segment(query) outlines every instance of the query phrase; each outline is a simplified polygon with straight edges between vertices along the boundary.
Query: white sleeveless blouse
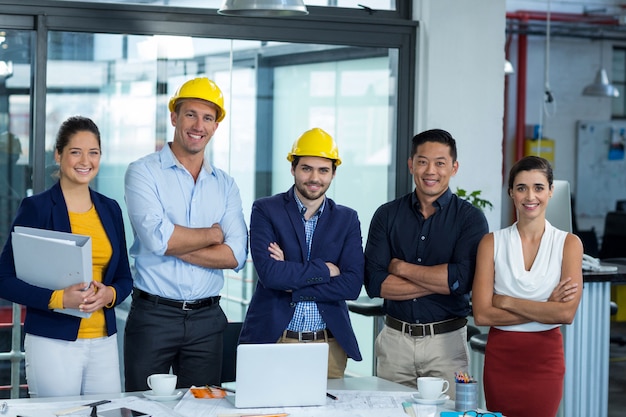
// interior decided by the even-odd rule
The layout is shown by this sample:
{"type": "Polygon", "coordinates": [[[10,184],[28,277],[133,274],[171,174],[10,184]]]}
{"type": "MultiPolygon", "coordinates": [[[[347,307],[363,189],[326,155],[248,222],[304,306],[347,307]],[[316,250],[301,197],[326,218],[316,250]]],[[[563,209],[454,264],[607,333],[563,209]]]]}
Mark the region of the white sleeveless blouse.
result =
{"type": "MultiPolygon", "coordinates": [[[[560,280],[564,245],[567,233],[554,227],[546,220],[544,233],[541,240],[538,252],[529,272],[525,269],[520,235],[516,223],[506,228],[494,232],[494,260],[495,272],[494,293],[537,301],[546,301],[560,280]]],[[[524,324],[505,326],[494,326],[502,330],[527,332],[548,330],[560,326],[556,324],[546,324],[534,322],[524,324]]]]}

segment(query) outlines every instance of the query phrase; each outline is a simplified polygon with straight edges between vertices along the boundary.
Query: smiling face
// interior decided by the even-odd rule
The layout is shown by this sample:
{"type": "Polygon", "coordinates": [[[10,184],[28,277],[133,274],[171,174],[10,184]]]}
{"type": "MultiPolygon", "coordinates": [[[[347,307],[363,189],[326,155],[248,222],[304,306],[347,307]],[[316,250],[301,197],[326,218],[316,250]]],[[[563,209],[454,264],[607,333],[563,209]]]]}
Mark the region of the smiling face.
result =
{"type": "Polygon", "coordinates": [[[424,142],[417,147],[416,152],[413,157],[408,160],[409,171],[413,176],[417,195],[420,200],[434,201],[448,189],[450,178],[457,174],[458,166],[458,162],[454,161],[450,153],[450,147],[445,144],[437,142],[424,142]]]}
{"type": "Polygon", "coordinates": [[[333,161],[327,158],[307,156],[300,157],[296,166],[291,168],[291,172],[294,178],[296,192],[301,201],[306,205],[307,201],[314,202],[323,197],[325,193],[328,189],[334,177],[333,161]]]}
{"type": "Polygon", "coordinates": [[[217,111],[214,105],[204,100],[196,99],[185,99],[177,106],[177,111],[171,113],[171,122],[175,129],[174,137],[172,145],[172,151],[178,156],[189,156],[202,153],[218,127],[217,118],[217,111]]]}
{"type": "Polygon", "coordinates": [[[518,219],[532,219],[540,216],[545,217],[546,208],[553,191],[544,172],[537,170],[531,170],[527,171],[520,171],[515,177],[513,183],[513,187],[508,190],[518,214],[518,219]]]}
{"type": "Polygon", "coordinates": [[[89,131],[79,131],[70,136],[69,140],[61,152],[55,151],[55,159],[60,167],[60,180],[67,185],[88,185],[91,180],[95,177],[99,169],[99,165],[101,157],[101,152],[98,140],[95,134],[89,131]]]}

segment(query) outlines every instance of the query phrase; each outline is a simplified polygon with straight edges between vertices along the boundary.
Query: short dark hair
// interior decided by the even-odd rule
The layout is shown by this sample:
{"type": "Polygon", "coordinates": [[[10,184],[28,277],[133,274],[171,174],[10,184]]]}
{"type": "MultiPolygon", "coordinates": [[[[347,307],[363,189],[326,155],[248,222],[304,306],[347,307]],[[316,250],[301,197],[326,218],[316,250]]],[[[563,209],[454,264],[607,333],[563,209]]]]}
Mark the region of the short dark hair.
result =
{"type": "Polygon", "coordinates": [[[58,153],[61,154],[66,146],[67,146],[72,136],[79,132],[86,131],[93,133],[96,137],[98,142],[98,147],[101,147],[101,139],[100,132],[96,124],[89,118],[81,116],[71,116],[61,124],[56,137],[55,148],[58,153]]]}
{"type": "Polygon", "coordinates": [[[441,129],[433,129],[425,131],[413,136],[410,156],[412,159],[415,155],[419,146],[427,142],[437,142],[446,145],[450,148],[450,152],[453,162],[456,162],[457,158],[457,152],[456,141],[449,132],[441,129]]]}
{"type": "Polygon", "coordinates": [[[547,179],[551,189],[553,182],[553,170],[548,160],[538,156],[525,156],[514,164],[509,173],[508,187],[509,191],[513,189],[516,176],[521,172],[526,171],[537,170],[543,172],[547,179]]]}
{"type": "MultiPolygon", "coordinates": [[[[291,162],[292,167],[295,171],[295,169],[297,166],[301,157],[306,155],[293,155],[293,158],[291,162]]],[[[332,162],[332,172],[335,173],[337,168],[336,163],[335,165],[335,160],[327,158],[325,158],[332,162]]]]}

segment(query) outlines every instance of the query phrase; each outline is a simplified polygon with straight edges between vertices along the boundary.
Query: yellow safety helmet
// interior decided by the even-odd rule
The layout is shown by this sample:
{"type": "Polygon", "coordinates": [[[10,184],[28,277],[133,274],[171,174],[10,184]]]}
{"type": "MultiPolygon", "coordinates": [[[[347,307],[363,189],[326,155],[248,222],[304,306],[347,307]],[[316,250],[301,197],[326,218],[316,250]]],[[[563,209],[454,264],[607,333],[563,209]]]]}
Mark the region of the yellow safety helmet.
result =
{"type": "Polygon", "coordinates": [[[334,166],[338,166],[342,163],[339,155],[337,146],[332,137],[326,132],[320,128],[313,128],[303,133],[293,144],[291,152],[287,156],[287,160],[292,162],[295,156],[313,156],[326,158],[334,160],[334,166]]]}
{"type": "Polygon", "coordinates": [[[205,77],[200,77],[188,81],[183,84],[169,100],[169,108],[170,112],[174,112],[178,100],[188,98],[195,98],[204,100],[215,104],[218,108],[217,117],[216,121],[220,122],[224,119],[226,112],[224,108],[224,101],[222,93],[218,86],[211,80],[205,77]]]}

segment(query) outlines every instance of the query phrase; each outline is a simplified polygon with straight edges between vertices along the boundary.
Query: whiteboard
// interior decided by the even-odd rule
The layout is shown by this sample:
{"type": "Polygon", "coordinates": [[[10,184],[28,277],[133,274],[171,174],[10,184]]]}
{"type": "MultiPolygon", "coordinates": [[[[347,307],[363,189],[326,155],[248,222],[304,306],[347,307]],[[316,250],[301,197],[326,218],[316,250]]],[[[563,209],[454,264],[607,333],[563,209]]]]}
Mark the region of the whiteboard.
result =
{"type": "Polygon", "coordinates": [[[608,211],[615,211],[617,200],[626,200],[626,160],[623,152],[614,152],[616,142],[621,140],[623,149],[626,133],[626,121],[577,121],[577,155],[575,200],[576,214],[582,217],[605,216],[608,211]]]}

